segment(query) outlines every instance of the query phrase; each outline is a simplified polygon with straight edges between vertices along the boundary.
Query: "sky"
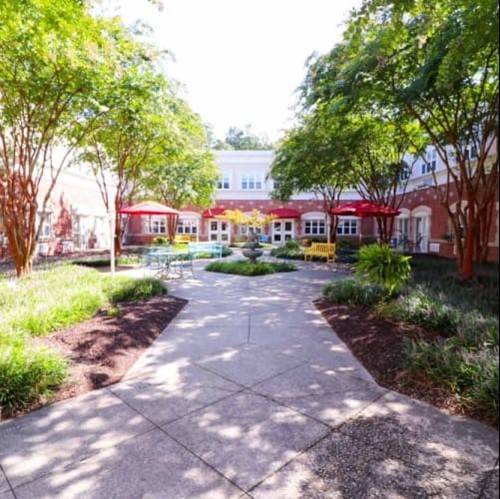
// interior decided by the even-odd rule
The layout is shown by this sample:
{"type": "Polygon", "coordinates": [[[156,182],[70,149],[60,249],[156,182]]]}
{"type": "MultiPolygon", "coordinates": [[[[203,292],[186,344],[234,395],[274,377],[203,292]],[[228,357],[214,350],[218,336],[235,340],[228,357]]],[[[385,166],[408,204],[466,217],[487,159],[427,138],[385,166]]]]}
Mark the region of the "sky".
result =
{"type": "MultiPolygon", "coordinates": [[[[217,138],[224,139],[229,126],[243,127],[251,125],[252,131],[272,141],[277,140],[287,128],[292,126],[297,95],[296,90],[305,77],[305,61],[313,52],[326,53],[341,39],[343,24],[352,8],[360,6],[362,0],[162,0],[162,10],[145,0],[115,0],[115,10],[128,25],[139,19],[153,27],[153,41],[155,45],[172,53],[174,58],[167,67],[167,75],[180,81],[183,85],[182,95],[205,123],[211,125],[217,138]]],[[[111,0],[102,0],[106,4],[111,0]]]]}

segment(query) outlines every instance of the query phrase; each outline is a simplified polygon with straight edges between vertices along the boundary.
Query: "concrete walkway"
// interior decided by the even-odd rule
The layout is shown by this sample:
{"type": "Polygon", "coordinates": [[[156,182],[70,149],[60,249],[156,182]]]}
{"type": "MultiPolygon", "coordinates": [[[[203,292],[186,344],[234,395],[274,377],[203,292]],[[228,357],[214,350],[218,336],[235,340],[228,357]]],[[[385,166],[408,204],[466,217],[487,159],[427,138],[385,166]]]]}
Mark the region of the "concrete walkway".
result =
{"type": "Polygon", "coordinates": [[[498,497],[498,432],[474,421],[445,414],[429,406],[379,387],[349,352],[310,303],[329,279],[342,276],[323,265],[302,264],[299,272],[251,278],[212,274],[201,270],[203,263],[197,262],[196,279],[175,280],[169,284],[171,294],[189,299],[189,304],[120,383],[65,402],[58,403],[15,420],[0,424],[0,498],[195,498],[264,497],[289,499],[299,497],[329,498],[416,497],[465,498],[498,497]]]}

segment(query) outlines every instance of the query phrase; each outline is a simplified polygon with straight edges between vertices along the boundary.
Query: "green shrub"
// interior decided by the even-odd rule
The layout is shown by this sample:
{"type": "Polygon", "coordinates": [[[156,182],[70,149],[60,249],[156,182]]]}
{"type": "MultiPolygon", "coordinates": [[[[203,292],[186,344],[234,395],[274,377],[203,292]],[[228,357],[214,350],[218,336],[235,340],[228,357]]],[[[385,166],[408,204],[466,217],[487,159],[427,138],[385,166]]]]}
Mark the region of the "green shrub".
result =
{"type": "Polygon", "coordinates": [[[213,262],[206,267],[205,270],[215,272],[247,276],[254,276],[270,274],[278,272],[288,272],[297,270],[295,266],[287,263],[260,262],[252,263],[246,260],[240,260],[236,261],[224,262],[219,261],[213,262]]]}
{"type": "Polygon", "coordinates": [[[169,243],[170,242],[168,237],[160,236],[158,236],[154,238],[152,242],[153,245],[168,245],[169,243]]]}
{"type": "Polygon", "coordinates": [[[282,246],[272,249],[270,253],[272,257],[273,256],[277,258],[294,259],[300,260],[304,258],[303,253],[303,248],[298,241],[291,241],[286,241],[282,246]]]}
{"type": "Polygon", "coordinates": [[[376,284],[370,284],[354,278],[349,278],[331,282],[326,285],[323,291],[323,295],[337,303],[365,306],[370,307],[382,301],[386,298],[386,294],[383,288],[376,284]]]}
{"type": "Polygon", "coordinates": [[[167,290],[161,280],[150,278],[137,279],[125,277],[116,277],[113,279],[109,279],[105,288],[106,295],[110,302],[114,304],[121,302],[130,302],[144,300],[152,296],[163,295],[167,294],[167,290]]]}
{"type": "Polygon", "coordinates": [[[20,335],[16,337],[11,336],[7,339],[4,335],[0,342],[0,415],[8,415],[20,408],[25,407],[40,398],[50,396],[52,390],[61,384],[65,380],[67,369],[67,362],[55,353],[46,348],[30,348],[20,335]]]}
{"type": "Polygon", "coordinates": [[[420,340],[406,343],[406,366],[410,375],[414,374],[420,377],[424,376],[437,385],[446,388],[456,395],[458,400],[461,405],[473,411],[487,413],[493,421],[498,422],[499,398],[499,351],[497,347],[478,350],[461,347],[454,337],[442,340],[428,341],[420,340]]]}
{"type": "Polygon", "coordinates": [[[356,274],[362,278],[366,278],[370,283],[382,286],[391,295],[408,282],[411,271],[411,267],[409,262],[411,257],[405,256],[390,249],[389,245],[385,245],[371,244],[373,245],[364,246],[359,250],[358,257],[355,267],[356,274]]]}
{"type": "MultiPolygon", "coordinates": [[[[97,259],[91,259],[75,260],[71,261],[72,264],[86,267],[95,268],[109,267],[111,264],[110,258],[101,258],[97,259]]],[[[125,265],[138,264],[142,262],[141,256],[136,254],[130,255],[122,255],[116,258],[115,263],[117,265],[125,265]]]]}
{"type": "Polygon", "coordinates": [[[110,259],[86,259],[82,260],[74,260],[70,263],[72,263],[75,265],[92,268],[98,268],[110,266],[110,259]]]}

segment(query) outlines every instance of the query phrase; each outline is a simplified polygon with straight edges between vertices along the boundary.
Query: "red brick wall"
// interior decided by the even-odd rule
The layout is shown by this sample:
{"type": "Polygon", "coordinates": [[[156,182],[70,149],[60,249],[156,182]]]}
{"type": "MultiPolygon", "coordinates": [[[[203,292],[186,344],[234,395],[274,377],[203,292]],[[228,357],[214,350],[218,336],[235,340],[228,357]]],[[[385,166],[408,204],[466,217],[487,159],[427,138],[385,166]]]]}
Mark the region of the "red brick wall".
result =
{"type": "MultiPolygon", "coordinates": [[[[412,211],[419,207],[426,207],[431,209],[430,224],[430,243],[440,243],[439,256],[454,258],[454,244],[446,241],[443,237],[451,232],[447,211],[440,205],[436,189],[431,187],[414,191],[406,194],[401,207],[412,211]]],[[[237,210],[248,212],[255,208],[264,213],[277,208],[287,208],[296,210],[302,215],[309,212],[323,212],[322,202],[316,200],[304,201],[292,201],[286,204],[269,200],[250,201],[246,200],[227,200],[217,202],[215,208],[237,210]]],[[[141,217],[131,217],[129,224],[129,233],[126,239],[126,244],[150,244],[155,236],[142,234],[141,217]]],[[[497,204],[495,218],[491,235],[490,260],[499,262],[498,236],[499,217],[497,204]]],[[[375,220],[371,218],[361,220],[361,230],[364,238],[375,237],[377,232],[375,220]]],[[[208,219],[201,218],[199,240],[208,240],[208,219]]],[[[296,220],[296,232],[295,237],[303,237],[303,229],[301,220],[296,220]]],[[[202,211],[192,207],[186,207],[183,211],[202,213],[202,211]]],[[[238,228],[234,225],[231,232],[233,239],[238,233],[238,228]]],[[[268,226],[263,232],[269,234],[270,230],[268,226]]],[[[456,201],[452,196],[452,203],[456,201]]],[[[358,236],[351,238],[357,240],[358,236]]]]}

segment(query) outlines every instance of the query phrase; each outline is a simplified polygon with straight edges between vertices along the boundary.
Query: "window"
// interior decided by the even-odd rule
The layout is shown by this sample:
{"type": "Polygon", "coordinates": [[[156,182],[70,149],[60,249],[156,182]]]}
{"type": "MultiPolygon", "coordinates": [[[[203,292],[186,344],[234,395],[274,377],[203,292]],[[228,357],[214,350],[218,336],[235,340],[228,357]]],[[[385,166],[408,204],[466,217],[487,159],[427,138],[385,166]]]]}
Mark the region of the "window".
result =
{"type": "Polygon", "coordinates": [[[426,162],[424,162],[421,166],[421,173],[423,174],[427,174],[432,172],[436,170],[437,162],[437,150],[433,149],[427,153],[426,158],[426,162]]]}
{"type": "Polygon", "coordinates": [[[42,222],[40,233],[40,238],[50,238],[52,233],[52,214],[50,213],[39,213],[39,217],[41,218],[42,222]]]}
{"type": "Polygon", "coordinates": [[[241,190],[260,190],[263,188],[262,175],[259,173],[251,173],[249,174],[243,174],[241,184],[241,190]]]}
{"type": "Polygon", "coordinates": [[[177,229],[177,233],[180,234],[195,235],[197,234],[198,224],[196,219],[180,219],[178,222],[177,229]]]}
{"type": "Polygon", "coordinates": [[[466,148],[465,147],[464,153],[465,157],[469,160],[472,161],[478,158],[478,151],[476,146],[473,143],[472,145],[466,148]]]}
{"type": "Polygon", "coordinates": [[[151,233],[156,234],[166,234],[166,220],[164,217],[158,218],[153,218],[152,216],[151,221],[151,233]]]}
{"type": "Polygon", "coordinates": [[[245,224],[241,224],[239,228],[239,232],[241,236],[245,236],[249,235],[249,230],[250,228],[252,233],[260,235],[262,233],[262,229],[259,227],[252,227],[245,224]]]}
{"type": "Polygon", "coordinates": [[[340,220],[337,229],[337,235],[357,235],[358,233],[358,220],[356,219],[343,219],[345,220],[340,220]]]}
{"type": "Polygon", "coordinates": [[[219,179],[217,187],[222,190],[228,190],[231,188],[230,183],[230,175],[227,173],[223,173],[219,179]]]}
{"type": "Polygon", "coordinates": [[[326,235],[326,225],[325,220],[315,219],[313,220],[306,220],[304,223],[304,235],[326,235]]]}
{"type": "Polygon", "coordinates": [[[410,178],[411,174],[410,169],[408,168],[406,168],[402,170],[400,174],[400,181],[402,181],[402,182],[406,181],[410,178]]]}

